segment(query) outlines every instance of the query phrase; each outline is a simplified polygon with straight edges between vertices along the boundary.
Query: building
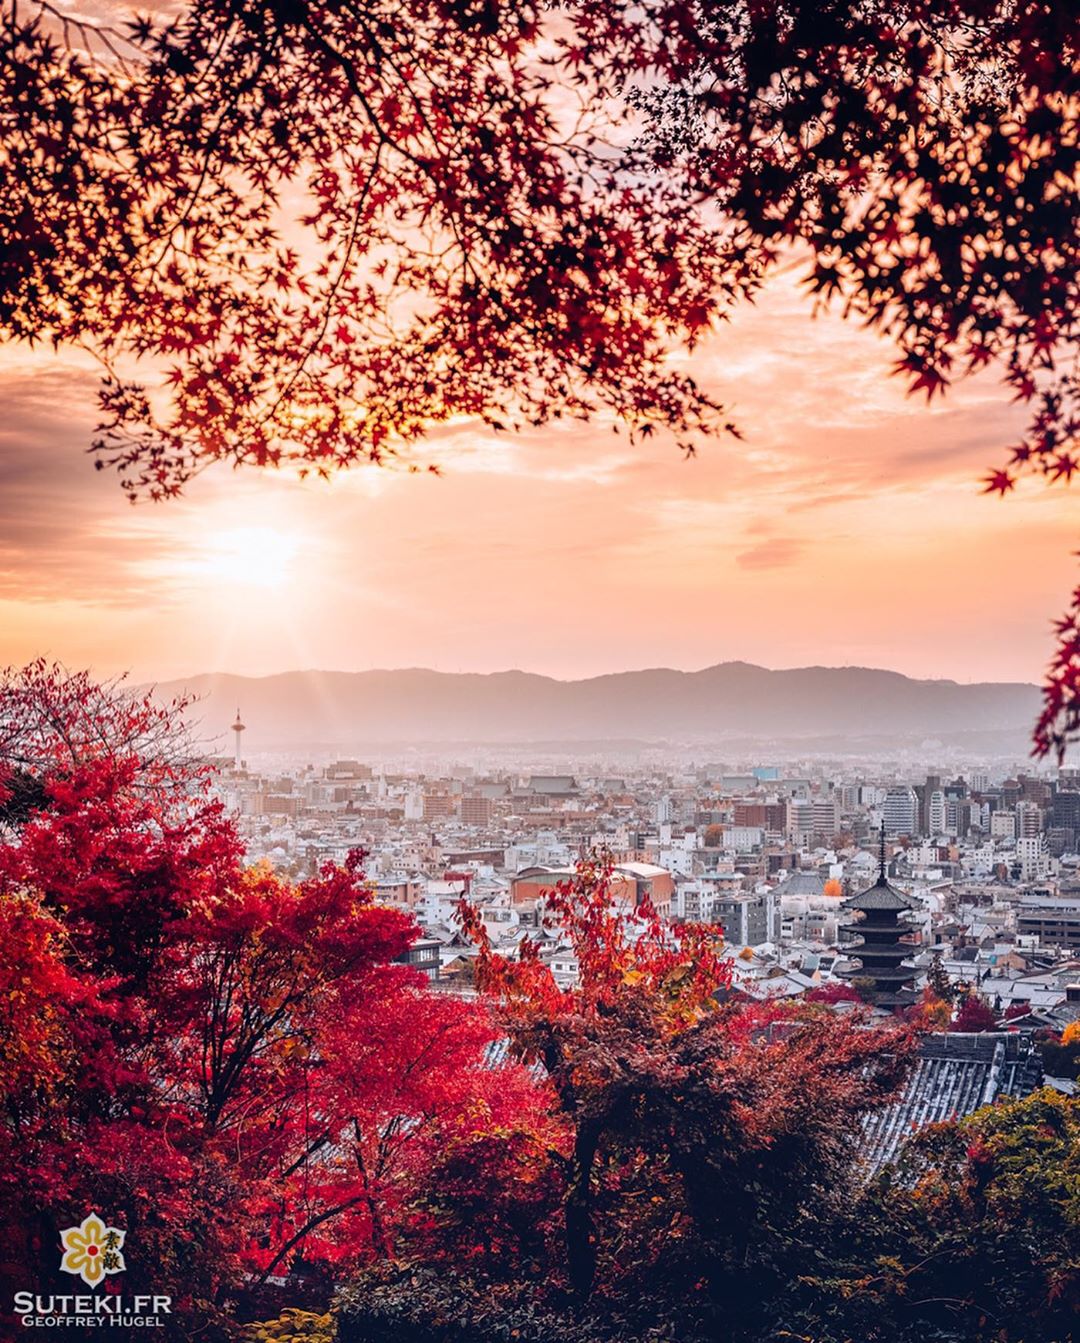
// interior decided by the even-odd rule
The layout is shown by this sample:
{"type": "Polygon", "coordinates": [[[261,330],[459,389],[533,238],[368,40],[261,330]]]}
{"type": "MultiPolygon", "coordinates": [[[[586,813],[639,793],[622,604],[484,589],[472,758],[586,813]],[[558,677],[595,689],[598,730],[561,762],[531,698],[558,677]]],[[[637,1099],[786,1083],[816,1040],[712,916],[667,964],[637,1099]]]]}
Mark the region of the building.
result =
{"type": "Polygon", "coordinates": [[[1049,857],[1046,837],[1041,834],[1030,837],[1018,838],[1016,842],[1016,853],[1020,868],[1020,879],[1026,882],[1040,879],[1047,875],[1049,864],[1049,857]]]}
{"type": "Polygon", "coordinates": [[[740,894],[731,893],[719,895],[712,904],[713,921],[721,925],[727,942],[737,946],[759,946],[768,942],[775,943],[779,941],[778,903],[773,889],[764,892],[740,894]]]}
{"type": "Polygon", "coordinates": [[[887,791],[882,807],[882,814],[886,835],[912,835],[916,833],[918,821],[918,804],[915,792],[910,786],[891,786],[887,791]]]}
{"type": "MultiPolygon", "coordinates": [[[[927,801],[927,820],[926,833],[931,836],[940,836],[946,832],[948,821],[945,795],[941,789],[936,789],[929,794],[927,801]]],[[[956,804],[954,799],[954,816],[956,804]]]]}
{"type": "Polygon", "coordinates": [[[490,824],[493,810],[493,803],[491,798],[487,796],[469,794],[462,797],[460,805],[460,818],[463,824],[478,827],[484,827],[490,824]]]}
{"type": "Polygon", "coordinates": [[[397,958],[397,963],[404,964],[423,973],[431,982],[439,979],[441,942],[433,938],[421,937],[415,940],[406,952],[397,958]]]}
{"type": "Polygon", "coordinates": [[[833,840],[840,828],[840,809],[835,796],[814,799],[812,806],[812,817],[811,830],[814,840],[827,843],[833,840]]]}
{"type": "Polygon", "coordinates": [[[387,877],[373,880],[371,886],[375,900],[379,903],[413,910],[422,902],[424,895],[424,884],[417,879],[402,875],[392,875],[387,877]]]}
{"type": "Polygon", "coordinates": [[[814,872],[793,871],[774,889],[780,913],[781,939],[834,945],[838,940],[840,918],[844,903],[839,895],[826,894],[824,880],[814,872]]]}
{"type": "Polygon", "coordinates": [[[423,798],[423,805],[422,818],[425,822],[433,820],[446,818],[452,815],[455,809],[455,798],[450,793],[424,793],[423,798]]]}
{"type": "Polygon", "coordinates": [[[643,862],[620,863],[614,870],[613,879],[621,878],[633,883],[633,903],[635,908],[647,899],[658,914],[665,919],[670,917],[673,897],[675,892],[675,882],[670,872],[663,867],[643,862]]]}
{"type": "Polygon", "coordinates": [[[752,802],[743,801],[734,803],[732,820],[734,827],[754,827],[781,834],[785,831],[787,823],[787,805],[782,802],[752,802]]]}
{"type": "Polygon", "coordinates": [[[790,799],[786,805],[785,830],[788,838],[797,843],[806,843],[813,834],[814,818],[813,805],[808,801],[797,799],[790,799]]]}
{"type": "Polygon", "coordinates": [[[1042,832],[1044,821],[1042,809],[1034,802],[1021,800],[1016,807],[1016,829],[1018,838],[1031,838],[1037,836],[1042,832]]]}
{"type": "Polygon", "coordinates": [[[915,948],[902,940],[911,929],[900,919],[919,908],[915,901],[889,884],[886,876],[884,834],[883,827],[879,878],[873,886],[844,901],[843,909],[857,917],[841,928],[856,939],[851,949],[858,962],[856,969],[843,971],[844,977],[868,981],[866,993],[876,1006],[893,1009],[910,1004],[913,1000],[914,969],[908,961],[915,948]]]}
{"type": "Polygon", "coordinates": [[[899,1100],[866,1118],[860,1147],[864,1168],[874,1171],[897,1159],[905,1142],[918,1130],[932,1123],[960,1119],[1004,1096],[1022,1099],[1043,1085],[1042,1064],[1030,1034],[1018,1032],[932,1033],[922,1037],[916,1064],[899,1100]]]}
{"type": "Polygon", "coordinates": [[[579,796],[578,786],[574,777],[569,775],[532,775],[529,780],[526,790],[537,795],[555,798],[570,798],[579,796]]]}
{"type": "Polygon", "coordinates": [[[1055,897],[1047,893],[1039,892],[1022,897],[1017,907],[1017,933],[1022,936],[1035,936],[1042,947],[1058,947],[1073,950],[1080,950],[1080,894],[1055,897]]]}
{"type": "MultiPolygon", "coordinates": [[[[625,862],[614,867],[609,878],[609,890],[613,904],[636,910],[647,898],[661,917],[668,918],[671,914],[675,883],[671,873],[664,868],[643,862],[625,862]]],[[[577,874],[574,867],[558,868],[535,866],[521,870],[511,881],[511,903],[516,906],[539,902],[561,884],[572,882],[577,874]]]]}

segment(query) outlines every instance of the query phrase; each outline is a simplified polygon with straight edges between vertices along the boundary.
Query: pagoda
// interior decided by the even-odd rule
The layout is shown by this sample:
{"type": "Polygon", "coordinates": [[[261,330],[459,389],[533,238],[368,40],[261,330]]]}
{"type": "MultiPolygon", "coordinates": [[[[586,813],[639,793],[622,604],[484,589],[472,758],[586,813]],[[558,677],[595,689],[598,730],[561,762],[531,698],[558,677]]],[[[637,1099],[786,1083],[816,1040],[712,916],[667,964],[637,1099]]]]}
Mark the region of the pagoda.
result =
{"type": "Polygon", "coordinates": [[[840,925],[842,931],[855,935],[857,940],[849,944],[858,963],[856,968],[839,972],[846,978],[872,981],[866,995],[875,1006],[893,1010],[913,1003],[915,970],[907,961],[915,949],[901,941],[909,931],[908,923],[900,921],[904,915],[919,908],[916,902],[887,882],[884,825],[881,826],[880,873],[875,884],[844,901],[842,908],[856,916],[852,921],[840,925]]]}

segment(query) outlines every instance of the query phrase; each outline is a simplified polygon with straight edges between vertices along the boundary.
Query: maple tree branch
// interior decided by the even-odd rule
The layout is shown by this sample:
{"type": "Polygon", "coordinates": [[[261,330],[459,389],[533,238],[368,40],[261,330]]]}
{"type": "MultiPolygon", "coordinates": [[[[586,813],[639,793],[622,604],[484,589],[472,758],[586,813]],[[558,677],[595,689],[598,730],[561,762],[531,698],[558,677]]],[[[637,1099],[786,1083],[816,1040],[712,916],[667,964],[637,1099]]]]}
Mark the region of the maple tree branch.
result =
{"type": "Polygon", "coordinates": [[[264,423],[271,420],[293,389],[311,358],[318,348],[325,336],[331,320],[334,301],[347,273],[352,254],[355,248],[366,203],[381,164],[382,145],[380,145],[366,177],[353,211],[353,218],[344,253],[336,276],[325,295],[323,316],[319,328],[305,349],[300,360],[292,372],[286,384],[259,423],[264,423]]]}
{"type": "Polygon", "coordinates": [[[366,1200],[367,1194],[360,1194],[335,1207],[326,1210],[311,1219],[284,1244],[261,1274],[254,1286],[256,1291],[263,1286],[281,1261],[314,1229],[335,1217],[366,1200]]]}

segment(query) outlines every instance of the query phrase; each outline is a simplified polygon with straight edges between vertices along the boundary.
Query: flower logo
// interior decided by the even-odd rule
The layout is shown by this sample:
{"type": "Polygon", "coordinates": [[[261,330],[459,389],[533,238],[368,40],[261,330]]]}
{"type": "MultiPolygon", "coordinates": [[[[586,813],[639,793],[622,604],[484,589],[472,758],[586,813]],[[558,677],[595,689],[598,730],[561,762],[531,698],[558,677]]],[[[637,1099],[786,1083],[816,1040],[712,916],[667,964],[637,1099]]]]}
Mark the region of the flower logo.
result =
{"type": "Polygon", "coordinates": [[[117,1228],[107,1226],[97,1214],[93,1212],[86,1216],[81,1225],[61,1231],[61,1241],[64,1252],[61,1263],[61,1270],[81,1277],[88,1286],[95,1286],[107,1275],[125,1271],[124,1257],[121,1252],[126,1232],[117,1228]]]}

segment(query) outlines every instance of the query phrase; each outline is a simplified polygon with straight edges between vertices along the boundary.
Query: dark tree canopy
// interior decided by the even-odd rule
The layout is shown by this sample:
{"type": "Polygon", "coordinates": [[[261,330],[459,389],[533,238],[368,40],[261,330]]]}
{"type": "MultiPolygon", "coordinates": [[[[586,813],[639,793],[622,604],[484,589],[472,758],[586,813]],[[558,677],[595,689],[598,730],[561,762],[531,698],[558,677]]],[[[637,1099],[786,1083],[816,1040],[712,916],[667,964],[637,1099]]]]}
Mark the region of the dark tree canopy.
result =
{"type": "Polygon", "coordinates": [[[106,363],[97,464],[117,466],[129,491],[168,496],[209,460],[268,465],[291,460],[324,471],[360,460],[384,460],[433,425],[464,414],[507,426],[609,408],[639,432],[664,423],[685,441],[716,425],[718,410],[688,378],[665,367],[667,343],[685,332],[688,313],[705,318],[722,293],[747,287],[749,262],[735,264],[724,238],[705,226],[679,186],[645,179],[646,152],[614,150],[597,137],[613,129],[589,72],[573,93],[573,58],[557,42],[542,59],[539,7],[421,0],[412,5],[198,0],[169,22],[133,21],[110,33],[65,25],[51,5],[7,11],[0,162],[7,185],[0,223],[7,240],[0,279],[0,324],[11,336],[88,343],[106,363]],[[132,355],[167,365],[164,405],[124,372],[132,355]]]}
{"type": "MultiPolygon", "coordinates": [[[[306,0],[195,0],[158,18],[117,18],[114,29],[73,24],[58,5],[3,2],[0,96],[0,333],[14,339],[80,343],[104,361],[97,465],[115,467],[129,493],[166,497],[214,460],[330,471],[357,461],[411,460],[408,447],[436,425],[464,415],[509,429],[569,416],[613,418],[638,436],[663,427],[686,449],[732,426],[713,397],[669,358],[755,291],[778,261],[805,256],[809,291],[893,338],[898,373],[929,396],[990,365],[1031,412],[1027,429],[990,470],[986,488],[1005,494],[1027,473],[1068,483],[1078,467],[1077,255],[1080,11],[1071,0],[649,0],[634,5],[462,0],[321,4],[306,0]]],[[[1044,754],[1080,728],[1080,599],[1062,629],[1035,747],[1044,754]]]]}

